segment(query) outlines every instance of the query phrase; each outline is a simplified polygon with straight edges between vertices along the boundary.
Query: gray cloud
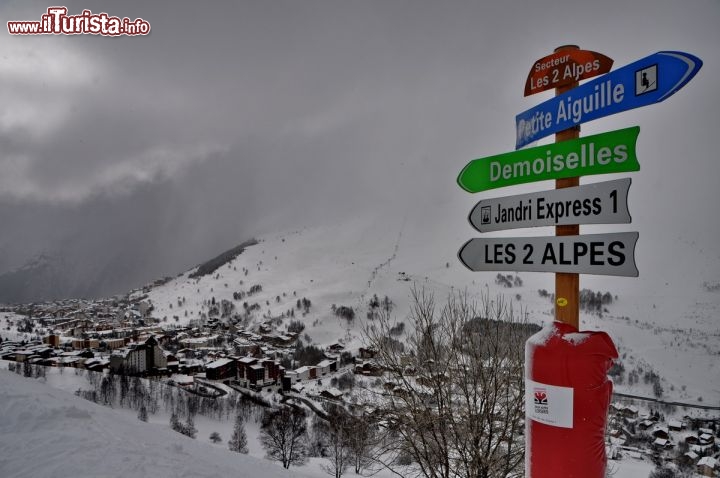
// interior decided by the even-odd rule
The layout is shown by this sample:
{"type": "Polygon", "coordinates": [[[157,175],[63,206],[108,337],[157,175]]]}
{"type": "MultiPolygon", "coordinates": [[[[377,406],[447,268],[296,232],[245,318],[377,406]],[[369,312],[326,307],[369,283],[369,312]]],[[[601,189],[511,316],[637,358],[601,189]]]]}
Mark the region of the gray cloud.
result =
{"type": "MultiPolygon", "coordinates": [[[[118,38],[79,36],[10,37],[0,43],[0,241],[0,273],[46,250],[77,263],[78,277],[108,276],[101,292],[118,291],[162,274],[175,272],[259,232],[282,230],[321,220],[336,220],[362,210],[404,210],[426,203],[444,215],[457,210],[459,231],[474,200],[453,185],[456,174],[469,159],[511,150],[514,140],[514,116],[542,99],[522,97],[522,85],[532,62],[563,43],[576,43],[614,58],[618,67],[661,49],[685,50],[706,60],[701,73],[670,107],[660,106],[583,126],[583,135],[640,123],[642,179],[633,185],[633,197],[654,197],[654,205],[633,204],[634,223],[655,233],[665,224],[642,213],[643,209],[668,211],[668,220],[693,229],[699,225],[683,212],[690,208],[710,217],[718,201],[717,180],[720,175],[712,145],[720,114],[717,85],[720,6],[711,0],[681,7],[670,1],[598,2],[586,5],[561,1],[528,2],[308,1],[208,3],[69,2],[70,14],[86,9],[150,21],[153,31],[148,37],[118,38]],[[125,276],[97,272],[119,263],[129,264],[125,276]],[[684,144],[667,143],[666,137],[680,127],[684,144]],[[693,159],[692,175],[679,157],[693,159]],[[696,184],[689,193],[674,184],[696,184]],[[667,174],[677,178],[668,187],[667,174]]],[[[50,4],[33,1],[6,4],[0,11],[4,20],[38,19],[50,4]]],[[[718,220],[709,219],[699,234],[710,239],[720,232],[718,220]]]]}

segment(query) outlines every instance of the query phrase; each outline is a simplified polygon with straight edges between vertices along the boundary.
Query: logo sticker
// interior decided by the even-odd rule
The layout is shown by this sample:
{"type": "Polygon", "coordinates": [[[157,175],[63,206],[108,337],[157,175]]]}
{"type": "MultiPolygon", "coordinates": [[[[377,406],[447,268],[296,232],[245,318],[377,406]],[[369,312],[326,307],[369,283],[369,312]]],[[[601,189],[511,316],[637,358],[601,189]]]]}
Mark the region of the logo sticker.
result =
{"type": "Polygon", "coordinates": [[[573,408],[574,404],[573,400],[574,392],[572,388],[541,383],[530,380],[526,380],[526,418],[537,422],[556,427],[567,428],[573,428],[573,408]]]}

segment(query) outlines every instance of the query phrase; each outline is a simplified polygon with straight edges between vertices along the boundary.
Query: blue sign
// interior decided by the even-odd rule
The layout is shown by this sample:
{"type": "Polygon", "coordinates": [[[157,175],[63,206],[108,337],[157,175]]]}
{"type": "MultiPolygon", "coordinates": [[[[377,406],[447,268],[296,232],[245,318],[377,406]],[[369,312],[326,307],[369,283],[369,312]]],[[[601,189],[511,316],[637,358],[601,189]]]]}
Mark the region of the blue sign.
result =
{"type": "Polygon", "coordinates": [[[516,116],[516,150],[539,139],[589,121],[646,105],[663,101],[681,88],[692,79],[702,66],[702,60],[687,53],[671,51],[661,51],[606,74],[545,102],[516,116]]]}

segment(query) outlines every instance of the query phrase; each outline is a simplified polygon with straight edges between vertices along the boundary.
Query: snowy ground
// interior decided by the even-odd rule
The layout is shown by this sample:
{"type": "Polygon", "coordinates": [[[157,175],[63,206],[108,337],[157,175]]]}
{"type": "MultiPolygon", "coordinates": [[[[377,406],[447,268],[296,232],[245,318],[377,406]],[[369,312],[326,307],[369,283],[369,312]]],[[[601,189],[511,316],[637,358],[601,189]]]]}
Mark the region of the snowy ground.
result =
{"type": "MultiPolygon", "coordinates": [[[[45,379],[24,378],[6,370],[8,362],[0,362],[0,475],[4,478],[32,476],[54,478],[87,476],[112,478],[131,476],[174,477],[202,477],[240,476],[258,478],[301,476],[321,477],[327,476],[322,467],[325,460],[314,458],[306,465],[285,470],[278,464],[263,459],[264,452],[258,440],[258,423],[251,418],[246,424],[250,455],[240,455],[227,450],[227,441],[231,434],[232,421],[211,419],[198,415],[195,421],[198,432],[196,441],[183,436],[169,429],[169,415],[161,410],[145,423],[138,420],[133,410],[103,407],[75,396],[70,391],[88,387],[86,376],[69,369],[60,374],[58,369],[50,369],[45,379]],[[208,436],[216,430],[224,441],[213,445],[208,436]]],[[[616,478],[646,477],[652,469],[651,462],[625,459],[610,464],[616,478]]],[[[391,476],[387,471],[373,476],[387,478],[391,476]]],[[[345,476],[356,476],[350,470],[345,476]]]]}
{"type": "Polygon", "coordinates": [[[31,340],[38,335],[34,333],[27,333],[19,332],[16,326],[24,317],[11,312],[0,312],[0,336],[3,340],[18,341],[26,340],[27,341],[31,340]]]}
{"type": "MultiPolygon", "coordinates": [[[[103,407],[43,384],[36,380],[23,378],[2,369],[0,373],[0,475],[5,478],[18,477],[86,477],[125,478],[129,476],[176,477],[222,477],[235,476],[258,477],[288,477],[288,472],[274,462],[235,453],[188,438],[170,430],[168,426],[142,422],[117,410],[103,407]]],[[[301,470],[293,469],[292,476],[305,476],[301,470]]]]}

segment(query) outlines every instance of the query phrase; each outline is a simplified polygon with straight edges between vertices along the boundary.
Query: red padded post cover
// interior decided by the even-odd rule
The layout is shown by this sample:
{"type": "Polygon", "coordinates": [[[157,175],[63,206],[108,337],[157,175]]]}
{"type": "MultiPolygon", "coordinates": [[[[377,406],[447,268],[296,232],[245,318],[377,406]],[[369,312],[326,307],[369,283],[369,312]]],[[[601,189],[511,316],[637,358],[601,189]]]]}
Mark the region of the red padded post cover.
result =
{"type": "Polygon", "coordinates": [[[559,322],[554,322],[527,340],[525,349],[526,403],[526,478],[604,478],[607,464],[604,441],[607,416],[612,390],[612,383],[606,375],[619,353],[610,338],[605,332],[579,332],[573,326],[559,322]]]}

